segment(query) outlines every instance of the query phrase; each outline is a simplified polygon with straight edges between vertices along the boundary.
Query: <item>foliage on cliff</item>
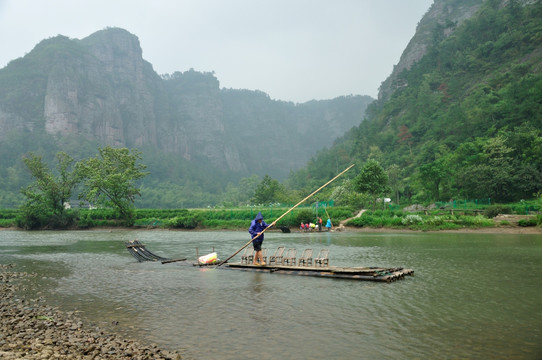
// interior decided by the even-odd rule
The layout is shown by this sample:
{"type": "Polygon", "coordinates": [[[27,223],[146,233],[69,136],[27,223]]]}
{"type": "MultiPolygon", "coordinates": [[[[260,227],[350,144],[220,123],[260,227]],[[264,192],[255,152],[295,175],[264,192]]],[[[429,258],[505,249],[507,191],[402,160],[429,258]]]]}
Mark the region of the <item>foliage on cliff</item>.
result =
{"type": "Polygon", "coordinates": [[[446,200],[452,198],[488,198],[500,202],[532,198],[541,189],[542,167],[542,24],[542,5],[540,1],[523,6],[518,1],[510,0],[504,5],[498,0],[487,0],[475,16],[460,25],[447,37],[442,25],[435,27],[433,41],[425,56],[409,70],[405,70],[397,77],[398,88],[389,101],[374,102],[368,109],[366,119],[361,125],[345,134],[331,149],[322,151],[310,161],[306,168],[292,175],[289,180],[291,188],[310,187],[328,177],[336,169],[352,161],[362,163],[370,159],[377,160],[387,171],[400,169],[397,190],[400,195],[414,201],[446,200]]]}

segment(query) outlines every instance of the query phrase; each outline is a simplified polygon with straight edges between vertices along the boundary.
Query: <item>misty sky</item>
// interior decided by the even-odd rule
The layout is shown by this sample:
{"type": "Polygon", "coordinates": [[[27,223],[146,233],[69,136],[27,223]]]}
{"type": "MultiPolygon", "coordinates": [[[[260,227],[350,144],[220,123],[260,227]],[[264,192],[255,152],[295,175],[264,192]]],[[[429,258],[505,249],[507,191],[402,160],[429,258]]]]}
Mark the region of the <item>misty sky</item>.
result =
{"type": "Polygon", "coordinates": [[[353,94],[369,95],[376,98],[380,84],[390,73],[415,31],[417,24],[432,4],[432,0],[48,0],[0,0],[0,68],[5,67],[9,61],[24,56],[40,41],[60,34],[73,38],[80,39],[107,27],[121,27],[136,35],[140,40],[144,59],[150,62],[157,73],[163,74],[192,69],[204,72],[214,71],[223,88],[259,90],[269,94],[271,98],[296,102],[324,99],[353,94]]]}

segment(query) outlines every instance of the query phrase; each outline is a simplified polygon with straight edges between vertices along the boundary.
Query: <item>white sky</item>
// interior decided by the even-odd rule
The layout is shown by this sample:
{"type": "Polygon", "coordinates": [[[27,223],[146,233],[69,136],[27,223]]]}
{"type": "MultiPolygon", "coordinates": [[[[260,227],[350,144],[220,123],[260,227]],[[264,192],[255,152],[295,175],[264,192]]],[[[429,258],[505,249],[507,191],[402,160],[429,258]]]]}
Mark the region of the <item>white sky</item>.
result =
{"type": "Polygon", "coordinates": [[[157,73],[162,74],[193,69],[204,72],[214,71],[223,88],[261,90],[275,99],[297,102],[334,98],[343,95],[369,95],[376,98],[380,84],[390,73],[415,31],[417,25],[434,0],[0,0],[0,68],[6,67],[7,63],[28,53],[42,40],[59,34],[80,39],[107,27],[124,28],[139,38],[145,59],[151,63],[157,73]]]}

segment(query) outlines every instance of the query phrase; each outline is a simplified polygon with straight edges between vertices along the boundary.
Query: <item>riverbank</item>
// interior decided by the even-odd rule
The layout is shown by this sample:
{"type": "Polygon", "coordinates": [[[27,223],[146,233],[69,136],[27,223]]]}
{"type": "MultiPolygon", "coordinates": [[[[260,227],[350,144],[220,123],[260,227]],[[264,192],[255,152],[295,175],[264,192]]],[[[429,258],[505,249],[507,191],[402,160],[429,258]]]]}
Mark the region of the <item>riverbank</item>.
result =
{"type": "Polygon", "coordinates": [[[0,264],[0,310],[2,321],[0,325],[0,358],[5,359],[150,359],[170,359],[179,360],[182,356],[177,352],[172,352],[160,349],[156,346],[142,344],[134,340],[123,338],[115,334],[109,333],[97,328],[90,329],[72,312],[65,312],[44,304],[42,299],[26,299],[22,294],[21,289],[26,277],[35,275],[15,271],[13,264],[0,264]]]}
{"type": "MultiPolygon", "coordinates": [[[[542,227],[536,226],[525,227],[514,225],[508,226],[482,227],[476,228],[472,227],[468,227],[456,229],[428,230],[416,230],[405,228],[377,227],[361,227],[345,226],[338,230],[332,230],[332,232],[339,231],[351,232],[384,233],[416,233],[420,232],[435,233],[475,233],[498,234],[542,234],[542,227]]],[[[202,229],[204,228],[188,229],[150,228],[138,227],[95,227],[90,229],[82,229],[76,231],[108,231],[112,232],[117,230],[148,231],[171,231],[194,232],[202,232],[206,231],[210,232],[235,231],[246,231],[246,228],[230,229],[202,229]]],[[[24,231],[26,230],[14,227],[0,227],[0,231],[24,231]]],[[[291,229],[292,232],[302,232],[297,229],[291,229]]],[[[321,232],[327,232],[325,230],[321,232]]]]}
{"type": "Polygon", "coordinates": [[[531,227],[511,226],[506,227],[494,227],[472,228],[467,228],[439,230],[417,230],[405,229],[387,228],[359,227],[345,227],[345,231],[359,232],[376,233],[414,233],[418,232],[433,233],[466,233],[497,234],[542,234],[542,227],[531,227]]]}

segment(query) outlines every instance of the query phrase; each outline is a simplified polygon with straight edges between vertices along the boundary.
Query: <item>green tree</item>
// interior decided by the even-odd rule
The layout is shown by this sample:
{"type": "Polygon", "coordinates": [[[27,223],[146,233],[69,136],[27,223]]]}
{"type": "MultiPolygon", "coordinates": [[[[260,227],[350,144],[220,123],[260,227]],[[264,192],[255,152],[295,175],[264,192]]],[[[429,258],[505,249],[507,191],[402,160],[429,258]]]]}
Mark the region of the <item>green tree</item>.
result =
{"type": "Polygon", "coordinates": [[[395,200],[396,204],[400,204],[400,193],[402,184],[401,179],[401,168],[396,164],[392,164],[388,169],[388,173],[389,185],[395,196],[395,200]]]}
{"type": "Polygon", "coordinates": [[[389,191],[388,180],[388,176],[380,164],[374,160],[369,160],[364,166],[354,180],[356,190],[362,193],[366,193],[371,197],[373,204],[373,211],[376,207],[376,202],[378,197],[382,197],[385,193],[389,191]]]}
{"type": "MultiPolygon", "coordinates": [[[[478,139],[478,146],[482,146],[482,152],[475,157],[471,157],[470,163],[459,170],[457,177],[457,184],[466,196],[474,198],[483,198],[488,197],[496,201],[504,202],[513,200],[513,195],[518,185],[516,174],[519,167],[514,165],[513,159],[510,155],[514,150],[506,145],[506,140],[502,135],[497,137],[488,139],[478,139]]],[[[525,167],[525,176],[528,176],[529,169],[525,167]]]]}
{"type": "Polygon", "coordinates": [[[147,166],[138,163],[141,158],[141,152],[124,148],[116,149],[108,146],[99,149],[99,154],[94,157],[78,163],[78,169],[84,178],[84,188],[79,197],[91,203],[112,207],[117,211],[120,217],[126,221],[127,225],[132,225],[134,220],[134,200],[136,195],[140,195],[140,190],[135,183],[149,173],[143,171],[147,166]]]}
{"type": "Polygon", "coordinates": [[[356,207],[363,206],[364,202],[365,204],[371,201],[367,199],[367,195],[358,193],[355,189],[353,178],[348,180],[343,180],[342,184],[335,186],[332,190],[330,197],[335,201],[335,205],[346,206],[352,206],[356,207]]]}
{"type": "Polygon", "coordinates": [[[80,177],[74,166],[74,161],[70,156],[63,152],[59,152],[56,156],[57,160],[57,173],[56,175],[50,170],[41,157],[32,153],[22,159],[35,181],[35,182],[25,188],[21,189],[22,194],[28,199],[21,209],[23,214],[20,224],[23,228],[32,229],[47,226],[56,228],[70,226],[73,220],[72,216],[67,216],[64,204],[70,200],[73,191],[80,181],[80,177]]]}
{"type": "Polygon", "coordinates": [[[253,203],[260,204],[264,204],[268,203],[284,201],[286,199],[284,186],[277,181],[279,180],[273,179],[268,175],[265,175],[263,179],[257,187],[256,187],[253,199],[252,198],[253,203]]]}
{"type": "Polygon", "coordinates": [[[243,178],[239,180],[239,186],[240,200],[241,204],[243,202],[248,203],[254,197],[256,189],[260,183],[260,179],[258,175],[253,174],[249,177],[243,178]]]}
{"type": "Polygon", "coordinates": [[[412,137],[413,137],[409,130],[407,126],[403,124],[400,128],[399,131],[398,137],[398,141],[400,144],[404,144],[408,145],[410,156],[412,156],[412,143],[413,145],[412,137]]]}
{"type": "Polygon", "coordinates": [[[440,197],[441,184],[449,175],[450,152],[446,145],[440,144],[436,141],[432,140],[425,144],[421,151],[420,158],[422,164],[419,168],[418,178],[421,184],[431,195],[433,200],[438,201],[440,197]]]}
{"type": "Polygon", "coordinates": [[[424,164],[420,166],[419,174],[420,180],[424,187],[432,193],[433,200],[438,201],[440,197],[440,187],[441,183],[449,173],[448,168],[448,163],[446,158],[439,158],[432,162],[424,164]]]}

